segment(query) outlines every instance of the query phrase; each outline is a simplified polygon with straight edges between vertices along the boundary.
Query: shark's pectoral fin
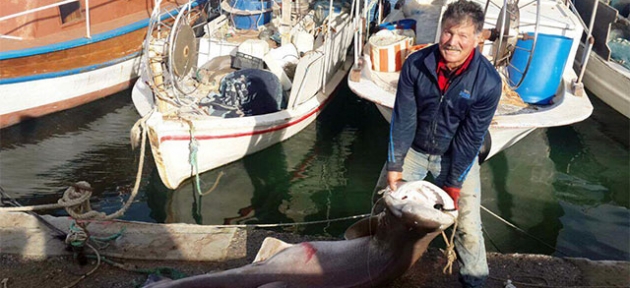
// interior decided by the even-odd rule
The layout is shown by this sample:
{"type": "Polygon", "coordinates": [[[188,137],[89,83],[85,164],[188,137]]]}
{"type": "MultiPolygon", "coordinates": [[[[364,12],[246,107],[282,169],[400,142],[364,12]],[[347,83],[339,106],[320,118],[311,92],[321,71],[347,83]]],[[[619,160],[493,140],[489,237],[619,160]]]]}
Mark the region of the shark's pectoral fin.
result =
{"type": "Polygon", "coordinates": [[[273,283],[269,283],[256,287],[259,288],[284,288],[288,287],[288,283],[284,282],[271,282],[273,283]]]}
{"type": "Polygon", "coordinates": [[[347,229],[344,234],[344,239],[349,240],[373,235],[376,233],[378,225],[378,215],[374,215],[369,217],[362,219],[356,222],[347,229]]]}
{"type": "MultiPolygon", "coordinates": [[[[253,262],[254,263],[266,260],[286,248],[293,246],[293,245],[282,241],[272,237],[268,237],[264,239],[264,240],[253,262]]],[[[275,287],[274,285],[269,287],[275,287]]],[[[281,285],[277,287],[282,287],[281,285]]],[[[271,284],[273,283],[268,283],[271,284]]]]}

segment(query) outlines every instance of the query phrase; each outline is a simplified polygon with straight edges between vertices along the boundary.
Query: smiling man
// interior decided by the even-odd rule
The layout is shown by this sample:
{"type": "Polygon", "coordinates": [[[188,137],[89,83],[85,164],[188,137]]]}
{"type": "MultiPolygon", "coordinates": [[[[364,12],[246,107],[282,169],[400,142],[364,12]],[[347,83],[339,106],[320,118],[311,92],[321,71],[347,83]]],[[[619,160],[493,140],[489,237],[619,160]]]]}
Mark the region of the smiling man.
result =
{"type": "Polygon", "coordinates": [[[483,9],[476,3],[460,0],[449,5],[442,18],[439,44],[428,47],[410,55],[405,62],[401,71],[391,123],[386,178],[390,188],[395,189],[399,182],[422,180],[431,172],[436,185],[440,186],[454,199],[459,210],[458,228],[455,238],[455,246],[460,266],[460,279],[464,287],[482,287],[488,274],[484,242],[481,228],[480,209],[480,196],[481,192],[478,159],[478,154],[500,99],[502,83],[500,77],[490,62],[475,49],[482,40],[482,31],[484,19],[483,9]]]}

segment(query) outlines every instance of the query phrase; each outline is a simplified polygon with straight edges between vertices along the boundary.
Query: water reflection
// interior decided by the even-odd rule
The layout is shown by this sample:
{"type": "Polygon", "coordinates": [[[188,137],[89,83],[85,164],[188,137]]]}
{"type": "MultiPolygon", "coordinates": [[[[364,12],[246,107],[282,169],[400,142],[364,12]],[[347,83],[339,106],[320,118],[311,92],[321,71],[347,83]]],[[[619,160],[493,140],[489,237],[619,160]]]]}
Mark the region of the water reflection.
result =
{"type": "Polygon", "coordinates": [[[135,176],[134,157],[129,145],[128,134],[120,132],[129,129],[131,123],[135,122],[137,116],[129,102],[129,92],[125,91],[96,102],[84,106],[80,109],[69,110],[0,130],[0,181],[4,189],[24,204],[37,202],[44,203],[56,202],[60,194],[72,183],[83,180],[90,182],[95,190],[95,196],[100,196],[109,186],[109,193],[124,193],[129,183],[135,176]]]}
{"type": "MultiPolygon", "coordinates": [[[[200,189],[196,189],[196,182],[194,178],[187,181],[174,191],[165,190],[155,175],[151,181],[151,188],[147,189],[148,202],[156,221],[205,224],[247,224],[296,223],[337,218],[366,213],[370,208],[369,193],[374,183],[363,179],[376,179],[380,166],[371,164],[374,160],[373,145],[383,145],[377,149],[384,152],[386,139],[380,137],[387,127],[385,123],[361,120],[370,118],[382,121],[372,116],[356,118],[363,113],[377,113],[375,109],[369,108],[365,111],[366,103],[358,101],[342,91],[314,123],[290,139],[235,162],[200,175],[200,189]],[[372,125],[375,129],[361,129],[356,126],[372,125]],[[201,197],[197,190],[211,193],[201,197]],[[348,111],[357,111],[360,115],[344,113],[348,111]]],[[[351,222],[283,228],[296,232],[312,234],[325,234],[339,235],[351,222]]]]}
{"type": "MultiPolygon", "coordinates": [[[[344,86],[315,122],[293,138],[236,162],[201,175],[199,191],[208,192],[223,171],[215,190],[205,196],[200,196],[190,180],[176,190],[169,190],[161,183],[148,150],[139,194],[122,219],[148,222],[222,224],[290,223],[331,219],[369,213],[371,205],[370,195],[386,156],[388,125],[372,104],[359,100],[344,86]]],[[[567,127],[537,130],[510,149],[495,156],[482,166],[482,205],[554,248],[545,247],[537,240],[518,232],[482,211],[488,249],[508,252],[552,254],[556,249],[568,255],[596,259],[630,259],[629,168],[628,154],[630,121],[593,98],[594,115],[583,122],[567,127]]],[[[81,180],[90,182],[95,188],[92,207],[107,213],[117,211],[127,199],[136,177],[138,154],[130,149],[128,131],[138,118],[131,102],[128,90],[90,104],[0,130],[0,185],[23,204],[55,203],[69,184],[81,180]]],[[[282,228],[293,232],[339,236],[353,220],[326,224],[282,228]]],[[[59,216],[64,211],[52,211],[59,216]]]]}
{"type": "Polygon", "coordinates": [[[487,213],[482,212],[482,220],[487,233],[488,246],[490,250],[507,251],[519,251],[548,254],[554,250],[532,239],[532,235],[553,248],[557,236],[557,232],[561,225],[558,219],[562,214],[562,210],[555,199],[554,194],[553,180],[555,176],[555,164],[549,157],[549,145],[544,128],[535,131],[513,147],[495,156],[482,166],[482,205],[498,214],[506,220],[527,232],[531,237],[518,232],[487,213]]]}
{"type": "Polygon", "coordinates": [[[607,106],[598,101],[594,101],[595,108],[601,110],[587,121],[570,126],[551,129],[547,132],[552,149],[550,157],[556,165],[557,175],[554,180],[555,195],[565,214],[560,218],[562,225],[557,242],[557,249],[569,256],[630,261],[630,213],[628,206],[630,200],[628,172],[629,168],[628,139],[630,128],[630,120],[613,111],[607,106]],[[614,130],[608,125],[614,125],[614,130]]]}
{"type": "Polygon", "coordinates": [[[628,173],[630,169],[628,149],[629,141],[630,121],[597,99],[592,99],[596,111],[588,120],[569,126],[536,130],[511,148],[495,156],[482,166],[482,204],[528,234],[519,232],[487,213],[481,212],[489,250],[508,251],[518,251],[524,253],[539,253],[598,259],[630,260],[630,213],[629,209],[630,193],[628,173]]]}
{"type": "Polygon", "coordinates": [[[617,260],[630,261],[630,236],[628,231],[620,231],[620,227],[630,227],[630,214],[627,209],[619,206],[608,204],[603,204],[591,207],[587,207],[563,201],[559,201],[564,213],[560,219],[563,226],[559,233],[557,241],[557,249],[562,252],[561,256],[580,257],[584,257],[595,260],[617,260]]]}

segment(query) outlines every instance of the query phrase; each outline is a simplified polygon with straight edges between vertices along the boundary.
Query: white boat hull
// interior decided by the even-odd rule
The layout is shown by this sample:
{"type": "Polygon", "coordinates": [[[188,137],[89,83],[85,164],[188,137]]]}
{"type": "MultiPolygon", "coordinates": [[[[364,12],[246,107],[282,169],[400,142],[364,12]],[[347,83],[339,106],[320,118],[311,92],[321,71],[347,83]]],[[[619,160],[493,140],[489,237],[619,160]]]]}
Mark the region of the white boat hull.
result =
{"type": "MultiPolygon", "coordinates": [[[[572,68],[573,61],[567,61],[558,89],[551,105],[538,106],[523,113],[496,113],[489,128],[491,139],[491,145],[487,159],[508,148],[538,128],[560,126],[567,125],[581,121],[589,117],[592,112],[593,108],[587,95],[577,96],[573,91],[572,83],[578,76],[572,68]]],[[[391,117],[392,109],[394,105],[399,72],[386,73],[373,71],[369,51],[365,51],[361,59],[362,63],[359,81],[348,81],[349,88],[359,97],[374,103],[385,119],[389,121],[391,117]]],[[[581,28],[576,26],[570,28],[560,23],[552,23],[555,18],[545,17],[545,22],[541,29],[543,33],[567,35],[579,38],[582,32],[581,28]]],[[[416,43],[429,43],[433,41],[433,36],[429,35],[422,39],[416,38],[416,43]]],[[[550,1],[543,6],[549,10],[552,16],[558,13],[550,1]]],[[[575,39],[568,59],[575,57],[576,50],[579,43],[575,39]]],[[[531,21],[531,14],[520,21],[531,21]]],[[[496,18],[496,14],[486,17],[489,19],[496,18]]],[[[427,25],[418,23],[418,27],[427,25]]],[[[427,10],[432,8],[421,8],[427,10]]]]}
{"type": "Polygon", "coordinates": [[[614,62],[606,61],[595,53],[591,53],[588,64],[584,73],[583,82],[586,88],[595,94],[599,98],[607,104],[630,119],[630,71],[624,67],[614,62]]]}
{"type": "MultiPolygon", "coordinates": [[[[284,110],[268,115],[226,119],[221,118],[209,119],[202,119],[194,121],[194,131],[185,121],[164,119],[160,113],[154,113],[147,121],[148,132],[154,159],[161,178],[166,187],[175,189],[185,180],[199,173],[213,169],[242,158],[247,155],[260,151],[272,145],[288,139],[296,134],[313,122],[324,107],[331,99],[335,89],[345,77],[347,70],[341,68],[327,85],[326,92],[320,92],[314,97],[292,110],[284,110]],[[192,148],[196,148],[196,159],[190,159],[192,148]],[[196,161],[196,167],[190,163],[196,161]]],[[[350,67],[352,62],[348,58],[344,67],[350,67]]]]}
{"type": "Polygon", "coordinates": [[[131,87],[138,76],[138,68],[139,56],[110,66],[86,72],[65,76],[29,81],[0,85],[0,90],[3,96],[0,100],[0,117],[3,123],[14,124],[26,119],[33,118],[82,105],[131,87]]]}
{"type": "MultiPolygon", "coordinates": [[[[534,131],[537,127],[514,127],[510,128],[506,127],[504,128],[493,126],[492,125],[489,129],[491,139],[491,143],[490,150],[486,158],[487,159],[506,149],[510,147],[522,139],[530,133],[534,131]]],[[[384,118],[389,122],[391,121],[392,112],[392,108],[385,106],[381,104],[376,104],[377,108],[384,118]]]]}

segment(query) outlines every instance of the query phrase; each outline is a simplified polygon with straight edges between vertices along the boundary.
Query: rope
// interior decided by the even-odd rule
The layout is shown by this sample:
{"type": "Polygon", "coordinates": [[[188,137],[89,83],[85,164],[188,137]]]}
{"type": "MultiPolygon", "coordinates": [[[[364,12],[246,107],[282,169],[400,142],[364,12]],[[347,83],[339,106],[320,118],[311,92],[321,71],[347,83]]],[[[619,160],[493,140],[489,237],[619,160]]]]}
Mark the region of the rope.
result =
{"type": "Polygon", "coordinates": [[[568,256],[567,254],[563,252],[548,244],[539,238],[535,236],[530,234],[522,229],[511,223],[500,216],[494,213],[482,205],[481,204],[481,208],[492,216],[503,222],[507,225],[524,234],[543,244],[545,246],[563,255],[564,256],[568,256]]]}
{"type": "MultiPolygon", "coordinates": [[[[32,212],[25,212],[37,218],[40,222],[53,231],[57,234],[55,237],[61,239],[66,237],[66,233],[53,225],[42,217],[36,213],[32,212]]],[[[9,204],[15,207],[21,207],[22,205],[7,194],[1,186],[0,187],[0,203],[3,205],[9,204]]]]}
{"type": "Polygon", "coordinates": [[[195,189],[200,196],[205,196],[209,194],[214,191],[217,187],[221,178],[224,174],[223,171],[220,172],[215,181],[212,187],[205,192],[201,192],[201,186],[200,181],[198,164],[197,157],[199,147],[198,142],[194,135],[194,127],[192,121],[188,121],[187,119],[182,119],[189,124],[190,128],[191,142],[190,140],[189,147],[190,152],[189,157],[189,162],[193,168],[193,172],[195,176],[195,189]]]}
{"type": "Polygon", "coordinates": [[[352,216],[336,218],[332,219],[313,221],[300,222],[292,223],[288,223],[266,224],[248,224],[226,225],[212,225],[212,227],[221,228],[269,228],[282,227],[293,226],[310,225],[319,224],[349,220],[363,218],[370,216],[372,214],[361,214],[352,216]]]}
{"type": "Polygon", "coordinates": [[[88,243],[86,243],[87,246],[93,250],[97,257],[97,262],[95,267],[87,273],[82,275],[82,276],[74,281],[70,284],[66,286],[63,287],[65,288],[70,288],[74,286],[84,279],[91,275],[92,274],[100,267],[101,261],[101,257],[97,250],[88,243]]]}
{"type": "Polygon", "coordinates": [[[496,243],[495,242],[491,236],[487,231],[484,226],[482,226],[482,230],[485,236],[484,237],[488,239],[493,246],[499,253],[503,253],[496,243]]]}
{"type": "MultiPolygon", "coordinates": [[[[205,196],[209,194],[214,191],[217,187],[219,183],[219,181],[224,174],[224,173],[222,170],[217,177],[212,187],[205,192],[203,193],[199,193],[200,196],[205,196]]],[[[199,189],[198,191],[200,191],[199,189]]]]}
{"type": "Polygon", "coordinates": [[[82,248],[86,246],[93,250],[96,256],[97,262],[96,266],[90,271],[74,281],[69,285],[64,288],[69,288],[74,286],[82,280],[86,278],[96,271],[99,267],[101,262],[101,257],[97,249],[92,246],[89,242],[90,240],[98,244],[100,249],[102,249],[107,246],[106,242],[114,240],[121,236],[125,229],[124,227],[120,232],[108,237],[92,237],[87,230],[87,226],[90,222],[73,222],[70,227],[70,231],[65,239],[65,243],[69,246],[79,248],[78,252],[75,249],[75,258],[78,253],[82,253],[82,248]]]}
{"type": "Polygon", "coordinates": [[[27,206],[15,207],[0,207],[0,211],[7,212],[25,212],[39,210],[57,209],[64,208],[71,217],[80,220],[90,219],[101,220],[111,220],[122,216],[130,206],[137,195],[139,188],[143,169],[146,146],[147,129],[146,128],[146,121],[155,110],[152,110],[139,120],[134,126],[139,125],[142,129],[142,134],[140,158],[134,188],[129,198],[122,208],[115,212],[109,215],[104,213],[91,210],[89,200],[92,194],[92,189],[89,183],[81,181],[71,185],[64,193],[61,199],[55,204],[48,204],[27,206]]]}
{"type": "Polygon", "coordinates": [[[26,212],[38,210],[44,210],[65,208],[73,206],[79,205],[83,202],[90,199],[91,193],[91,188],[88,182],[81,181],[71,185],[64,193],[61,199],[55,204],[47,204],[26,206],[12,207],[0,207],[1,211],[10,212],[26,212]],[[74,189],[75,186],[80,190],[85,192],[81,197],[74,189]]]}
{"type": "Polygon", "coordinates": [[[455,246],[454,241],[454,237],[456,233],[458,222],[455,218],[450,241],[447,237],[445,232],[443,230],[442,233],[441,233],[446,244],[447,245],[446,250],[442,251],[447,258],[447,263],[443,269],[443,273],[446,274],[451,275],[452,273],[452,267],[454,262],[457,258],[457,256],[454,249],[455,246]]]}
{"type": "Polygon", "coordinates": [[[65,243],[74,247],[84,247],[86,243],[86,242],[89,238],[89,235],[85,226],[87,225],[83,224],[78,224],[77,226],[76,222],[73,222],[70,227],[70,230],[66,237],[65,242],[65,243]]]}

